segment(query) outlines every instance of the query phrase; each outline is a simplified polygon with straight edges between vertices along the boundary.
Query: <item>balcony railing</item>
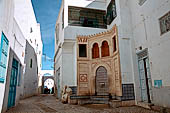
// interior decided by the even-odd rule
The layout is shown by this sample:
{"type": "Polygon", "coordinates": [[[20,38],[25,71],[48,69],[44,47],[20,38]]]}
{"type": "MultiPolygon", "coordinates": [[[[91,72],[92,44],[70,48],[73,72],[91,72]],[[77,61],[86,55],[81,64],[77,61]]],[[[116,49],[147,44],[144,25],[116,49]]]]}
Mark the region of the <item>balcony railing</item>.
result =
{"type": "Polygon", "coordinates": [[[88,27],[99,28],[107,28],[106,15],[106,11],[100,10],[91,9],[87,8],[83,8],[77,7],[69,6],[69,10],[68,10],[69,12],[68,17],[68,21],[69,25],[78,26],[88,27]]]}

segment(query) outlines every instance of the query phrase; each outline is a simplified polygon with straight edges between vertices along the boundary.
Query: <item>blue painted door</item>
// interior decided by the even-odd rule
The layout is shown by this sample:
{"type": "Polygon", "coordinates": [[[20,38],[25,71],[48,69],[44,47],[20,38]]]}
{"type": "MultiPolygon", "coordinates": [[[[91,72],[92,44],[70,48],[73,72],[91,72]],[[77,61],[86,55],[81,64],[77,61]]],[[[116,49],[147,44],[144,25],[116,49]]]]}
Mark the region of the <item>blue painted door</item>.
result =
{"type": "Polygon", "coordinates": [[[145,102],[151,103],[152,89],[151,77],[149,64],[149,60],[147,55],[147,51],[144,51],[138,54],[138,61],[139,75],[140,83],[141,95],[141,99],[144,103],[145,102]]]}
{"type": "Polygon", "coordinates": [[[16,90],[17,82],[18,68],[18,61],[14,59],[13,58],[12,67],[10,81],[9,93],[8,98],[8,108],[9,108],[15,105],[16,90]]]}

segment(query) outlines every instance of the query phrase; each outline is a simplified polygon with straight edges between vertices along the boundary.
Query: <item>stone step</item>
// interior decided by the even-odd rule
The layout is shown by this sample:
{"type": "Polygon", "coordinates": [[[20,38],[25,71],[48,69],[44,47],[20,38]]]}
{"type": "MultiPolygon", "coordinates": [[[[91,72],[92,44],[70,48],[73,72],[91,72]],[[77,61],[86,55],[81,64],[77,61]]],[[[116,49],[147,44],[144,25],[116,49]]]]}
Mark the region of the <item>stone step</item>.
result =
{"type": "Polygon", "coordinates": [[[94,100],[101,101],[109,101],[109,98],[102,98],[96,97],[92,97],[89,99],[96,101],[94,100]]]}
{"type": "Polygon", "coordinates": [[[109,101],[105,100],[106,101],[102,100],[103,101],[99,100],[83,100],[79,101],[79,104],[83,105],[84,104],[109,104],[109,101]]]}

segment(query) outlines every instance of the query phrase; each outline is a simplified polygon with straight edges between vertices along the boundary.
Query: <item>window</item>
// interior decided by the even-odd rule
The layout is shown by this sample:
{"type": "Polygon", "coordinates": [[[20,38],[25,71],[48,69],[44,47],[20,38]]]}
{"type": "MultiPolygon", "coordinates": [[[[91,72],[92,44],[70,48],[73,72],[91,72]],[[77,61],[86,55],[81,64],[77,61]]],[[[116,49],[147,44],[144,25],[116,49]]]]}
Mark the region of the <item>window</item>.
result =
{"type": "Polygon", "coordinates": [[[99,58],[99,48],[97,43],[95,43],[94,45],[93,43],[92,54],[92,58],[99,58]]]}
{"type": "Polygon", "coordinates": [[[159,19],[160,27],[161,35],[169,31],[170,31],[170,10],[169,12],[159,19]]]}
{"type": "Polygon", "coordinates": [[[68,9],[68,25],[75,26],[91,27],[94,28],[107,28],[107,25],[105,21],[106,21],[106,11],[102,10],[87,8],[83,8],[79,7],[69,6],[68,9]]]}
{"type": "Polygon", "coordinates": [[[6,74],[7,62],[8,48],[9,42],[5,35],[3,34],[5,33],[2,33],[0,47],[0,82],[3,83],[4,83],[5,76],[6,74]]]}
{"type": "Polygon", "coordinates": [[[113,52],[116,52],[117,49],[116,44],[116,37],[113,37],[113,52]]]}
{"type": "Polygon", "coordinates": [[[32,58],[30,61],[30,68],[32,68],[32,58]]]}
{"type": "Polygon", "coordinates": [[[86,44],[79,44],[79,57],[87,57],[87,55],[86,44]]]}
{"type": "Polygon", "coordinates": [[[139,5],[142,6],[146,1],[147,0],[139,0],[139,5]]]}
{"type": "Polygon", "coordinates": [[[63,8],[62,17],[62,28],[64,28],[64,10],[63,8]]]}
{"type": "Polygon", "coordinates": [[[81,22],[82,26],[87,27],[93,27],[98,28],[98,20],[96,18],[92,18],[80,17],[80,24],[81,22]]]}
{"type": "Polygon", "coordinates": [[[30,33],[34,32],[33,31],[32,26],[30,29],[30,33]]]}
{"type": "Polygon", "coordinates": [[[107,41],[103,41],[102,44],[102,57],[110,56],[109,55],[109,46],[107,41]]]}
{"type": "Polygon", "coordinates": [[[115,0],[111,0],[111,1],[107,8],[107,15],[106,16],[107,20],[107,24],[110,25],[114,19],[115,19],[117,15],[116,11],[116,7],[115,0]]]}
{"type": "Polygon", "coordinates": [[[57,24],[56,29],[56,36],[55,41],[56,39],[56,45],[58,45],[59,37],[59,24],[57,24]]]}
{"type": "Polygon", "coordinates": [[[18,86],[22,85],[21,84],[21,75],[22,71],[21,73],[22,70],[21,69],[22,65],[20,64],[21,65],[17,65],[19,66],[18,71],[18,76],[19,74],[18,79],[18,86]]]}

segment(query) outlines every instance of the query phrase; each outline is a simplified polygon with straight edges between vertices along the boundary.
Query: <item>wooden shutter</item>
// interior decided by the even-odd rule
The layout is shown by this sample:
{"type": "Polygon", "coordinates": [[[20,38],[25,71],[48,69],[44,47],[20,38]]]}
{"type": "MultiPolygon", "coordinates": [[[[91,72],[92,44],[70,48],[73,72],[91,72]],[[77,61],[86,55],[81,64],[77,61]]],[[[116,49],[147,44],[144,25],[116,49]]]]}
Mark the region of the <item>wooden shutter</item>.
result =
{"type": "Polygon", "coordinates": [[[3,32],[1,37],[0,52],[0,82],[4,83],[4,81],[6,73],[7,62],[8,48],[8,41],[5,35],[4,34],[3,32]]]}

